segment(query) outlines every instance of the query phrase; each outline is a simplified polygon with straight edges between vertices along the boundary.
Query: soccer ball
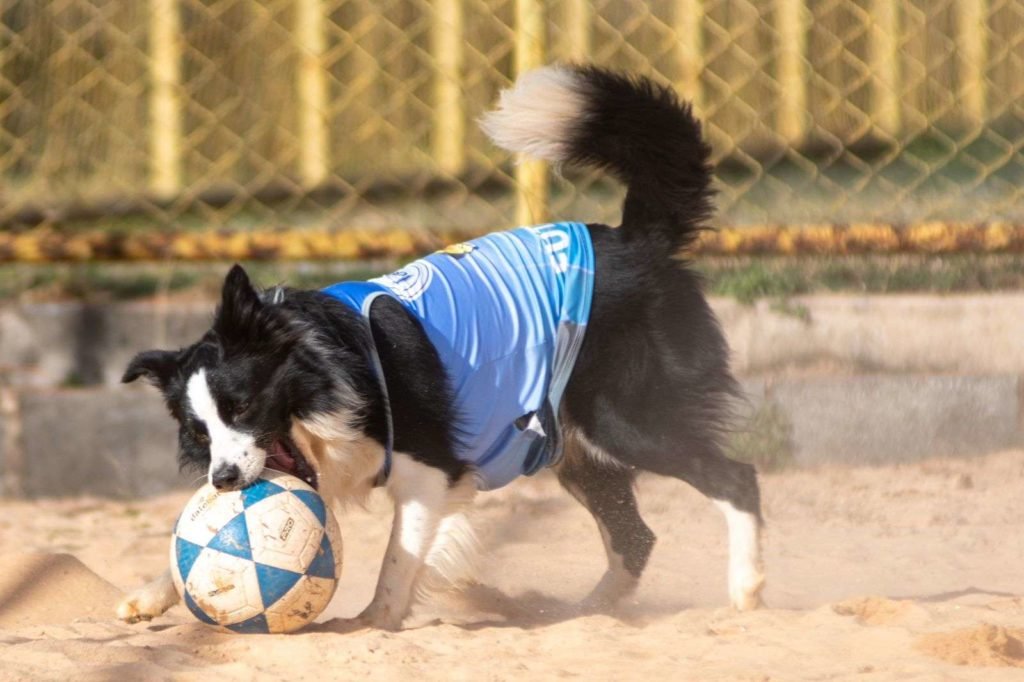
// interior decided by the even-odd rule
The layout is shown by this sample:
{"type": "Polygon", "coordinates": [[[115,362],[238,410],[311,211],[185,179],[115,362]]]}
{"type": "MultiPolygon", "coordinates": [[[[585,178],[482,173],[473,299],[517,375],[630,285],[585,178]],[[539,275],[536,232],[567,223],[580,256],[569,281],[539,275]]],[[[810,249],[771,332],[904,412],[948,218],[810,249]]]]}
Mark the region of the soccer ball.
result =
{"type": "Polygon", "coordinates": [[[230,631],[244,633],[286,633],[302,627],[317,617],[325,608],[334,594],[341,571],[342,547],[338,524],[318,493],[299,478],[267,469],[253,485],[239,491],[219,492],[207,483],[192,496],[175,525],[170,548],[172,578],[189,611],[201,621],[230,631]]]}

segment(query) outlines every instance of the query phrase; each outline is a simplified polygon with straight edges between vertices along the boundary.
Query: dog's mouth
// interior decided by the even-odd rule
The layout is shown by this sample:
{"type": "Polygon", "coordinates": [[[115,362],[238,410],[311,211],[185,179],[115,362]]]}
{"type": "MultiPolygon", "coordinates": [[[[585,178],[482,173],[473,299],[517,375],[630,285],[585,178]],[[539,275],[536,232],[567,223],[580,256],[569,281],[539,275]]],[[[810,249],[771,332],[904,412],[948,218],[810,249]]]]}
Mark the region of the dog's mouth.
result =
{"type": "Polygon", "coordinates": [[[315,489],[318,489],[318,477],[315,470],[309,463],[291,440],[287,438],[277,438],[272,441],[265,464],[267,468],[289,474],[302,480],[315,489]]]}

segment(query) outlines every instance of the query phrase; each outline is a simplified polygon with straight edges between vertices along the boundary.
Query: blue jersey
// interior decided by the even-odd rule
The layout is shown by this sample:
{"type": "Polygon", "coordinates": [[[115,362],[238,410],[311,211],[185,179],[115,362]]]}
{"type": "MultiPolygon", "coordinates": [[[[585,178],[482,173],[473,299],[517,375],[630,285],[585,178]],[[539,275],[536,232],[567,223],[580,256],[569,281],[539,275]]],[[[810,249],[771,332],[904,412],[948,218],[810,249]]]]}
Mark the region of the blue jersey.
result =
{"type": "Polygon", "coordinates": [[[457,455],[475,466],[480,490],[498,489],[520,475],[527,475],[556,462],[562,454],[557,410],[582,344],[591,306],[594,274],[594,250],[586,227],[579,223],[559,223],[496,233],[439,251],[388,275],[366,282],[347,282],[333,285],[323,290],[367,317],[373,299],[383,294],[398,300],[421,324],[438,353],[451,381],[460,422],[461,448],[457,455]]]}

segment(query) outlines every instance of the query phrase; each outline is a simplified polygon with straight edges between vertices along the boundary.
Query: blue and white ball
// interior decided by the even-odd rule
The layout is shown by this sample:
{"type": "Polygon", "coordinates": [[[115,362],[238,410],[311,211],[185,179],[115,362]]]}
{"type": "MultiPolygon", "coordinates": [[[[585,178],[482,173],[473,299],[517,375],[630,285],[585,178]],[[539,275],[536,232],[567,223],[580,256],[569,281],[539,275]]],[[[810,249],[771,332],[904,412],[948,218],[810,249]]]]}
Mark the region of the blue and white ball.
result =
{"type": "Polygon", "coordinates": [[[188,609],[202,622],[240,633],[281,633],[293,631],[313,621],[327,606],[335,591],[342,567],[342,544],[337,522],[316,491],[298,478],[267,469],[254,484],[240,491],[219,492],[208,484],[199,489],[189,501],[175,525],[170,549],[173,580],[188,609]]]}

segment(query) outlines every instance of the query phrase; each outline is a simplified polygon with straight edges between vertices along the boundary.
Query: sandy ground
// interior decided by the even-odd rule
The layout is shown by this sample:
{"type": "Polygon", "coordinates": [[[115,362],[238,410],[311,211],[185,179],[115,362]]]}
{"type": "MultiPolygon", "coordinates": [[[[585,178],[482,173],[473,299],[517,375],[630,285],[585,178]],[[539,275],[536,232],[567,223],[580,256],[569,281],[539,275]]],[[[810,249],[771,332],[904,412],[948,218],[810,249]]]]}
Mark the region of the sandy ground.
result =
{"type": "Polygon", "coordinates": [[[355,629],[347,620],[367,603],[387,531],[384,500],[342,517],[346,566],[339,592],[321,623],[295,636],[220,635],[195,622],[180,605],[150,624],[124,625],[109,617],[117,590],[131,588],[165,568],[169,526],[188,495],[183,493],[129,503],[87,499],[0,503],[0,679],[302,679],[356,677],[493,680],[538,678],[756,680],[1024,679],[1024,450],[981,458],[869,469],[833,468],[765,476],[767,609],[741,615],[726,608],[724,521],[708,502],[679,482],[652,478],[640,481],[641,506],[659,541],[641,589],[633,600],[607,615],[581,615],[572,608],[603,572],[603,551],[590,518],[545,475],[478,499],[478,521],[486,548],[482,584],[461,596],[419,607],[403,633],[355,629]],[[28,555],[24,552],[68,553],[74,557],[28,555]]]}

